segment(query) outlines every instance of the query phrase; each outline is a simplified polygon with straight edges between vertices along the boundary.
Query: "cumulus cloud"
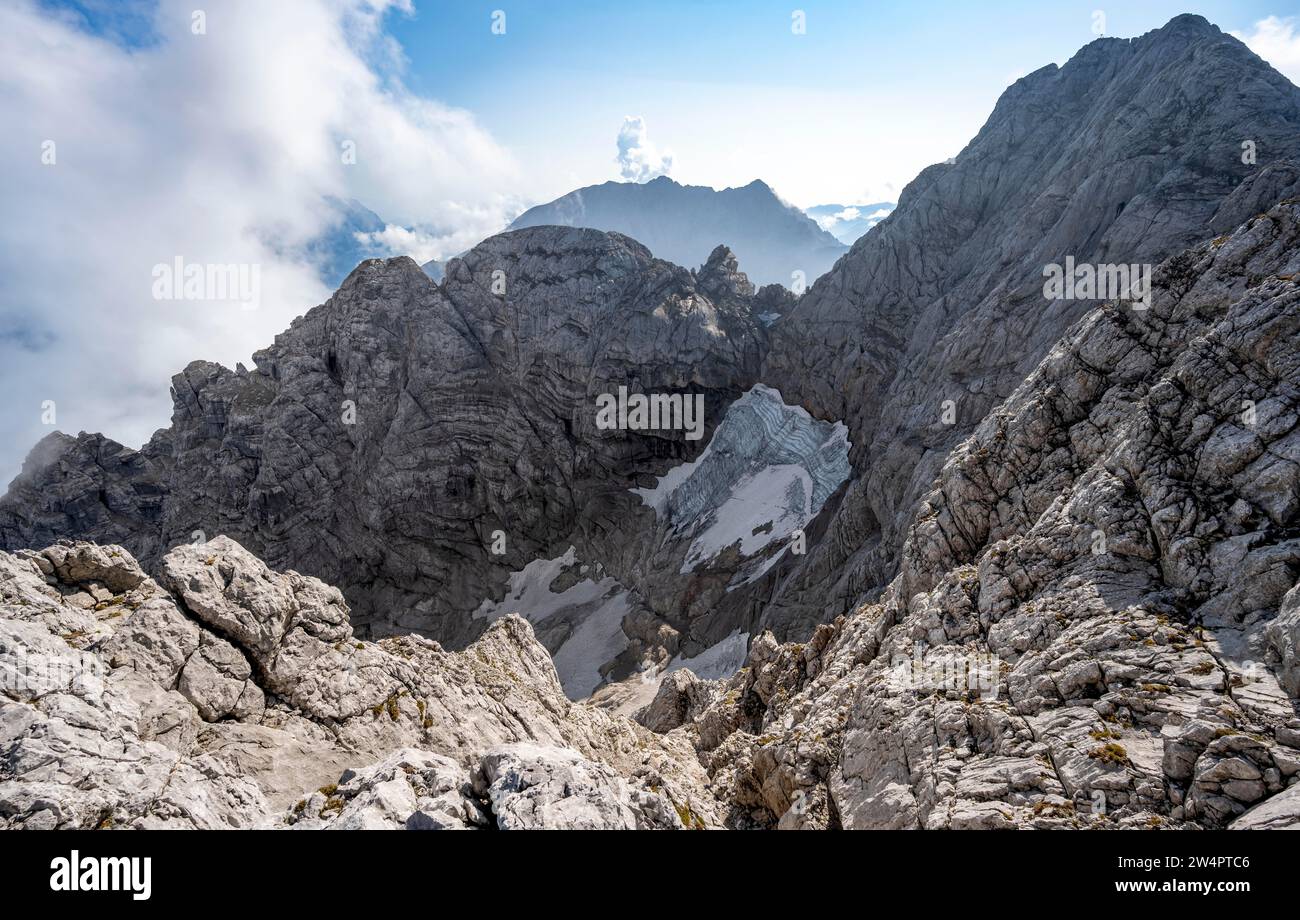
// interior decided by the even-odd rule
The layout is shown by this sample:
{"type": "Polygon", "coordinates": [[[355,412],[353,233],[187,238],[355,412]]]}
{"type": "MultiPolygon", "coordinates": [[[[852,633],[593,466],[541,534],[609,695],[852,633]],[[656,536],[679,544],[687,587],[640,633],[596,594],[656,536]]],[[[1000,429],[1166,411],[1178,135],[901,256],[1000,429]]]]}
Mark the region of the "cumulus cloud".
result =
{"type": "Polygon", "coordinates": [[[382,230],[354,233],[355,238],[361,245],[380,252],[408,255],[422,264],[432,259],[444,262],[463,253],[486,238],[500,231],[509,219],[526,209],[527,205],[523,200],[503,195],[501,199],[482,206],[470,206],[458,203],[449,203],[443,216],[444,223],[437,225],[420,224],[412,227],[388,224],[382,230]]]}
{"type": "Polygon", "coordinates": [[[362,245],[378,251],[399,253],[407,255],[422,264],[430,260],[447,258],[445,239],[434,233],[418,228],[409,228],[388,223],[382,231],[356,232],[353,237],[362,245]]]}
{"type": "Polygon", "coordinates": [[[617,160],[622,178],[629,181],[644,182],[657,177],[670,175],[673,165],[673,154],[666,150],[661,153],[649,140],[645,120],[640,116],[625,116],[617,141],[618,151],[617,160]]]}
{"type": "Polygon", "coordinates": [[[355,199],[401,226],[442,228],[425,239],[386,239],[445,257],[501,227],[517,207],[515,162],[468,113],[415,95],[403,84],[401,54],[384,30],[385,16],[409,11],[409,0],[234,0],[209,10],[202,31],[195,31],[192,2],[163,0],[150,10],[151,41],[130,44],[111,29],[87,30],[80,18],[25,0],[0,4],[0,119],[0,170],[7,179],[0,242],[0,489],[35,441],[53,429],[100,431],[135,447],[169,419],[169,378],[193,358],[245,363],[293,319],[330,295],[309,257],[311,240],[338,218],[332,201],[355,199]],[[233,265],[256,269],[255,303],[234,302],[209,286],[188,299],[157,299],[157,267],[177,264],[233,265]]]}
{"type": "Polygon", "coordinates": [[[848,206],[836,212],[825,214],[814,219],[823,230],[832,231],[838,223],[856,220],[861,214],[860,208],[853,206],[848,206]]]}
{"type": "Polygon", "coordinates": [[[1229,33],[1243,42],[1257,54],[1294,83],[1300,85],[1300,20],[1294,17],[1282,18],[1270,16],[1255,23],[1252,29],[1245,33],[1234,31],[1229,33]]]}

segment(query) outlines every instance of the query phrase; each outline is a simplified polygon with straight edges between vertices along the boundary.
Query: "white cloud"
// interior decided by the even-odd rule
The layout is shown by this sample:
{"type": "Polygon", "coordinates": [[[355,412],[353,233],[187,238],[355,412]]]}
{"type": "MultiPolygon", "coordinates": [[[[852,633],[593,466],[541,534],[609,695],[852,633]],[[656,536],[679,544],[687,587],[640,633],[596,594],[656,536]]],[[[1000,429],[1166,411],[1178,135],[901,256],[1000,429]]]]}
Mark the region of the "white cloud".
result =
{"type": "Polygon", "coordinates": [[[366,232],[358,232],[353,234],[357,241],[366,246],[375,248],[385,252],[402,255],[407,255],[422,264],[432,259],[445,259],[445,246],[442,238],[431,232],[388,224],[382,231],[366,232]]]}
{"type": "Polygon", "coordinates": [[[1229,33],[1243,42],[1257,54],[1294,83],[1300,84],[1300,24],[1295,17],[1282,18],[1270,16],[1255,23],[1252,30],[1245,33],[1234,31],[1229,33]]]}
{"type": "Polygon", "coordinates": [[[412,94],[402,83],[400,52],[383,30],[384,15],[409,8],[408,0],[237,0],[209,10],[205,34],[191,34],[192,2],[163,0],[153,13],[158,42],[130,49],[80,29],[72,17],[21,0],[0,5],[0,121],[0,171],[6,178],[0,247],[0,490],[35,440],[54,429],[101,431],[135,447],[169,419],[169,378],[191,360],[246,361],[297,316],[329,296],[302,247],[337,217],[326,197],[355,198],[391,221],[407,226],[444,228],[410,243],[459,251],[503,225],[515,209],[517,170],[513,160],[467,113],[412,94]],[[154,300],[152,268],[178,258],[187,263],[257,265],[260,289],[256,311],[226,302],[154,300]],[[56,402],[56,426],[42,424],[42,402],[56,402]],[[41,162],[45,141],[54,141],[54,166],[41,162]],[[355,164],[344,163],[345,143],[355,144],[355,164]]]}
{"type": "Polygon", "coordinates": [[[470,207],[458,204],[448,204],[444,220],[452,220],[442,228],[420,225],[410,227],[388,224],[380,231],[353,233],[358,242],[377,251],[395,255],[407,255],[422,264],[432,259],[443,262],[460,255],[489,236],[501,231],[506,224],[527,207],[520,199],[503,198],[482,206],[470,207]]]}
{"type": "Polygon", "coordinates": [[[860,216],[861,212],[859,208],[852,206],[848,206],[835,213],[824,215],[815,219],[817,224],[824,230],[832,232],[836,225],[842,222],[854,220],[860,216]]]}
{"type": "Polygon", "coordinates": [[[636,182],[644,182],[657,177],[670,175],[673,165],[672,151],[658,151],[648,138],[645,120],[639,116],[626,116],[617,138],[618,152],[617,159],[623,179],[636,182]]]}

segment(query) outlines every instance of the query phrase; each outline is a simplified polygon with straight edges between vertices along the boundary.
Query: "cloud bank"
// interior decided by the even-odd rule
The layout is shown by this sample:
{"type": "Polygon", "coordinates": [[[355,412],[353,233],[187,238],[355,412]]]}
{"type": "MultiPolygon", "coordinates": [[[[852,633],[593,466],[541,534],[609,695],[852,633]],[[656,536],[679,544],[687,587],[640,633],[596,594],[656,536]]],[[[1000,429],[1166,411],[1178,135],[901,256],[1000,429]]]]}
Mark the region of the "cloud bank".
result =
{"type": "Polygon", "coordinates": [[[403,85],[401,57],[384,31],[384,17],[409,11],[408,0],[238,0],[210,8],[200,24],[191,3],[163,0],[151,12],[152,40],[131,44],[109,24],[90,29],[81,17],[18,0],[0,7],[0,169],[6,177],[5,220],[0,223],[0,487],[5,488],[32,444],[55,429],[99,431],[135,447],[170,418],[169,378],[192,359],[244,362],[294,318],[328,297],[307,244],[339,217],[329,201],[355,198],[396,223],[449,228],[422,242],[421,254],[446,256],[502,226],[516,207],[516,165],[469,113],[414,95],[403,85]],[[256,308],[199,284],[179,299],[156,299],[156,268],[187,265],[256,266],[256,308]]]}

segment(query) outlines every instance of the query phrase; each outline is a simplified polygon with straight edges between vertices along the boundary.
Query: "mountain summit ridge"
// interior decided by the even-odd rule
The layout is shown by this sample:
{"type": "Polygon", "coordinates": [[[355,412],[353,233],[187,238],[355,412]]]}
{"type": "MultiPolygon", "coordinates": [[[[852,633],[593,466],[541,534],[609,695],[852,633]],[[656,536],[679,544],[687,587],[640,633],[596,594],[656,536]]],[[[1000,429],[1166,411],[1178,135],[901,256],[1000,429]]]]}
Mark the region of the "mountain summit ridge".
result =
{"type": "Polygon", "coordinates": [[[782,201],[767,183],[758,178],[745,185],[718,190],[705,186],[683,185],[664,175],[645,183],[612,181],[575,190],[554,201],[531,208],[516,219],[509,229],[543,225],[582,226],[623,233],[641,241],[658,257],[691,268],[702,265],[716,245],[727,245],[738,257],[741,269],[757,284],[779,283],[789,287],[794,284],[793,272],[802,272],[805,285],[813,283],[848,248],[797,208],[782,201]]]}
{"type": "Polygon", "coordinates": [[[802,632],[846,609],[863,588],[887,584],[916,505],[950,451],[998,401],[1010,394],[1057,339],[1096,303],[1044,299],[1042,268],[1071,256],[1079,263],[1155,263],[1201,240],[1223,234],[1300,189],[1300,91],[1243,45],[1199,17],[1180,18],[1139,38],[1094,40],[1059,68],[1044,68],[1008,87],[976,137],[950,162],[930,166],[905,188],[891,217],[865,234],[775,328],[762,379],[820,418],[845,421],[851,432],[856,479],[832,527],[834,559],[808,559],[805,569],[822,573],[812,582],[798,572],[768,613],[774,629],[794,618],[802,632]],[[1257,161],[1243,163],[1244,141],[1252,142],[1257,161]],[[841,572],[840,584],[828,586],[824,573],[841,572]]]}

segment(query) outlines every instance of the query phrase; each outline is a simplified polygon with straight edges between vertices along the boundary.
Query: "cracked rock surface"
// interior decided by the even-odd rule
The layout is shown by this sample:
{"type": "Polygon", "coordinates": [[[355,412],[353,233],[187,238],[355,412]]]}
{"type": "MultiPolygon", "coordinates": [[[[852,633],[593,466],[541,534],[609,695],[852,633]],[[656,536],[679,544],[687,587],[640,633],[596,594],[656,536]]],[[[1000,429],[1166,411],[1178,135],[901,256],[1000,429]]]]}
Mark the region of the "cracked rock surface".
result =
{"type": "Polygon", "coordinates": [[[123,547],[70,543],[0,557],[0,828],[329,826],[333,827],[677,827],[682,813],[711,826],[719,820],[703,771],[688,743],[657,735],[630,721],[565,699],[550,657],[521,617],[500,619],[464,652],[447,652],[431,641],[412,635],[369,642],[355,638],[340,591],[294,571],[276,573],[228,537],[179,546],[162,559],[163,584],[148,577],[123,547]]]}
{"type": "MultiPolygon", "coordinates": [[[[981,131],[952,161],[927,168],[903,191],[897,207],[798,299],[776,284],[756,290],[724,244],[694,272],[655,258],[644,245],[620,234],[543,225],[496,235],[448,264],[438,284],[405,258],[362,262],[329,301],[296,320],[247,370],[195,361],[173,379],[173,422],[137,452],[95,434],[52,434],[37,445],[0,505],[0,549],[38,548],[68,537],[125,545],[152,575],[171,546],[226,533],[276,569],[294,569],[340,588],[360,634],[371,637],[417,632],[461,649],[487,626],[473,612],[506,599],[509,578],[575,548],[578,565],[595,568],[629,594],[619,636],[578,609],[552,619],[543,640],[556,656],[571,638],[610,657],[581,665],[577,692],[699,654],[737,635],[798,639],[880,593],[899,571],[909,527],[947,457],[1098,302],[1044,298],[1042,271],[1050,263],[1155,264],[1208,237],[1223,235],[1300,189],[1300,90],[1233,38],[1197,16],[1185,15],[1139,38],[1094,40],[1063,66],[1044,67],[1009,86],[981,131]],[[618,391],[703,394],[707,434],[759,383],[820,425],[844,425],[850,445],[848,478],[809,510],[807,553],[794,556],[777,539],[758,561],[728,548],[707,561],[665,532],[664,520],[634,495],[699,458],[708,441],[686,441],[682,431],[602,431],[595,428],[595,397],[618,391]],[[1243,163],[1242,139],[1254,142],[1257,159],[1243,163]]],[[[1259,471],[1256,499],[1285,505],[1285,457],[1259,471]]],[[[711,507],[674,508],[673,534],[705,528],[711,507]]],[[[795,487],[757,526],[780,529],[800,500],[795,487]]]]}
{"type": "Polygon", "coordinates": [[[1297,198],[1159,266],[1149,310],[1114,302],[1087,315],[947,459],[909,531],[899,573],[881,597],[816,630],[808,643],[779,645],[769,632],[753,641],[746,669],[713,687],[714,702],[678,728],[663,714],[683,687],[665,693],[641,718],[695,743],[720,790],[732,826],[888,828],[1111,827],[1282,827],[1296,824],[1300,779],[1300,718],[1294,681],[1300,470],[1300,203],[1297,198]]]}
{"type": "Polygon", "coordinates": [[[1048,65],[1009,86],[978,135],[953,160],[926,168],[903,190],[894,213],[862,237],[774,328],[761,379],[818,417],[848,425],[855,477],[817,546],[781,583],[760,619],[781,638],[803,638],[893,579],[916,509],[949,455],[994,408],[1010,396],[1071,326],[1099,302],[1045,298],[1043,268],[1050,264],[1156,264],[1205,239],[1223,235],[1300,190],[1300,89],[1233,38],[1198,16],[1184,15],[1139,38],[1093,40],[1062,66],[1048,65]],[[1255,163],[1243,163],[1241,142],[1250,137],[1262,152],[1255,163]]]}
{"type": "Polygon", "coordinates": [[[51,434],[36,447],[0,505],[0,549],[40,547],[69,536],[124,545],[154,573],[169,547],[228,534],[276,568],[301,570],[344,590],[364,632],[377,636],[417,631],[460,649],[486,626],[470,614],[485,600],[503,595],[506,577],[533,560],[563,553],[575,529],[599,527],[606,517],[637,504],[627,490],[703,447],[680,430],[640,432],[596,428],[596,396],[620,391],[703,395],[707,431],[716,426],[726,405],[755,382],[768,333],[756,313],[768,314],[793,298],[779,290],[755,291],[724,246],[697,273],[654,258],[642,244],[616,233],[542,226],[494,236],[451,264],[439,285],[408,258],[363,261],[328,302],[300,317],[256,358],[253,371],[196,360],[173,378],[173,421],[137,453],[98,435],[51,434]],[[500,553],[492,550],[497,532],[506,538],[500,553]]]}

